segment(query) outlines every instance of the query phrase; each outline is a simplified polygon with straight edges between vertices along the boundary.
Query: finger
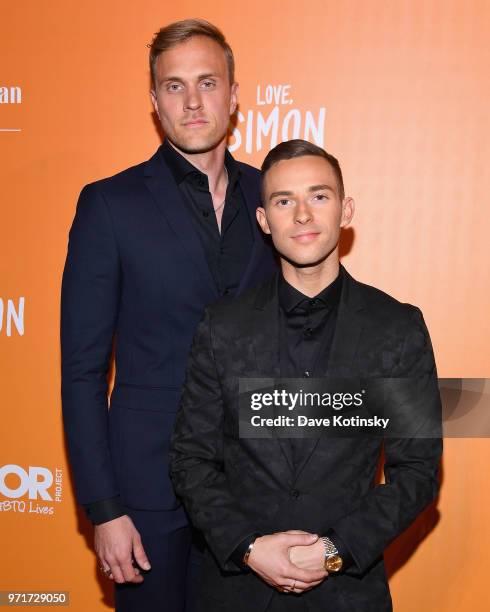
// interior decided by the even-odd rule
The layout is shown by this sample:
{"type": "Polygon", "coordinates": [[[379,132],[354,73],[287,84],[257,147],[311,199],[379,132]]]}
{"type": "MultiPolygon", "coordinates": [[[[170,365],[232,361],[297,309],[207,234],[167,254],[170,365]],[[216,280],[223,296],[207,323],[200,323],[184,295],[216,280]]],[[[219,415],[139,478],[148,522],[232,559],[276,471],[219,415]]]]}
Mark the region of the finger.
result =
{"type": "Polygon", "coordinates": [[[132,564],[130,559],[126,559],[120,563],[120,567],[124,578],[126,582],[139,583],[143,581],[143,577],[135,572],[135,569],[132,564]]]}
{"type": "Polygon", "coordinates": [[[311,588],[311,585],[297,580],[291,579],[286,579],[281,581],[279,588],[286,591],[291,592],[302,592],[303,590],[311,588]]]}
{"type": "Polygon", "coordinates": [[[142,569],[146,570],[150,570],[151,566],[142,544],[140,537],[138,536],[133,539],[133,555],[136,562],[142,569]]]}
{"type": "Polygon", "coordinates": [[[304,570],[291,563],[287,573],[288,578],[292,579],[297,581],[297,583],[302,582],[310,584],[314,582],[321,581],[328,576],[328,572],[323,569],[308,570],[304,570]]]}
{"type": "Polygon", "coordinates": [[[300,593],[311,590],[314,587],[319,585],[323,581],[318,581],[311,583],[307,583],[299,581],[296,581],[294,588],[295,589],[291,588],[291,591],[296,593],[300,593]]]}
{"type": "Polygon", "coordinates": [[[283,541],[285,547],[289,548],[295,546],[307,546],[315,543],[318,539],[318,535],[314,534],[306,533],[308,534],[300,533],[296,534],[290,533],[281,533],[280,536],[283,541]]]}
{"type": "Polygon", "coordinates": [[[119,565],[115,564],[111,564],[111,574],[115,582],[121,584],[125,582],[125,580],[123,574],[119,565]]]}
{"type": "Polygon", "coordinates": [[[109,579],[113,579],[113,577],[109,564],[99,559],[98,563],[98,567],[101,572],[104,576],[105,577],[109,579]]]}

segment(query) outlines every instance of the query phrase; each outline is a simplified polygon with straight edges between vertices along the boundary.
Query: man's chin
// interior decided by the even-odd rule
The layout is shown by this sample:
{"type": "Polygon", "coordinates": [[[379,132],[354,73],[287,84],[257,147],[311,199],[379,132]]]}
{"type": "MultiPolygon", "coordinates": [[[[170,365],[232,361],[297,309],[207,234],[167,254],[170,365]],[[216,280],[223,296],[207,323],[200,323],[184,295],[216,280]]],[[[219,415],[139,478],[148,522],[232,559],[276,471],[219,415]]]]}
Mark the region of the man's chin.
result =
{"type": "Polygon", "coordinates": [[[192,155],[206,153],[215,149],[223,140],[224,136],[220,137],[194,138],[187,138],[189,139],[171,137],[167,135],[167,137],[176,148],[184,153],[192,155]]]}
{"type": "Polygon", "coordinates": [[[324,262],[332,253],[336,249],[331,249],[326,251],[307,253],[287,253],[283,252],[279,255],[293,266],[297,268],[303,268],[314,267],[324,262]]]}

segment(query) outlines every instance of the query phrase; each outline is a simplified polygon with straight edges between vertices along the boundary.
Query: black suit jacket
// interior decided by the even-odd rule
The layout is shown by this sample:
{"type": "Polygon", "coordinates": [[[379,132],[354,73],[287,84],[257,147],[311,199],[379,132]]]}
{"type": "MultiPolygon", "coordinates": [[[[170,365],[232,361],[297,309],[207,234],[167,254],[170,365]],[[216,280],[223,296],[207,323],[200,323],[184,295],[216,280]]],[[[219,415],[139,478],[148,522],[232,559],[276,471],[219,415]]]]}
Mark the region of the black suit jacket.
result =
{"type": "MultiPolygon", "coordinates": [[[[241,572],[230,557],[239,543],[252,532],[268,533],[296,529],[322,534],[332,527],[352,554],[355,564],[344,573],[327,578],[320,586],[304,594],[310,609],[351,612],[391,610],[391,601],[382,558],[383,551],[435,497],[439,488],[437,474],[442,447],[441,439],[386,439],[384,443],[386,484],[375,486],[375,476],[382,446],[381,439],[323,438],[305,440],[303,460],[294,472],[283,439],[240,439],[238,433],[238,377],[279,377],[278,316],[277,277],[250,291],[234,303],[224,299],[206,309],[191,350],[181,404],[171,445],[171,473],[177,494],[181,496],[194,524],[203,531],[210,550],[205,554],[200,609],[211,612],[231,610],[238,612],[265,610],[274,590],[252,573],[241,572]]],[[[323,364],[325,375],[338,378],[361,377],[437,377],[430,339],[419,308],[399,302],[375,288],[357,282],[345,273],[336,329],[328,363],[323,364]]]]}
{"type": "MultiPolygon", "coordinates": [[[[62,287],[61,328],[62,358],[62,394],[65,431],[79,503],[84,504],[120,495],[123,503],[134,508],[154,510],[174,508],[178,505],[168,475],[169,442],[179,401],[187,356],[195,329],[205,306],[219,297],[200,241],[179,190],[161,154],[159,150],[150,160],[111,177],[86,186],[81,193],[71,231],[62,287]],[[115,336],[116,377],[109,414],[107,408],[107,376],[115,336]]],[[[254,243],[248,266],[239,286],[238,294],[264,280],[276,269],[272,251],[254,222],[254,243]]],[[[258,171],[245,164],[239,164],[242,174],[240,185],[252,219],[260,200],[258,171]]]]}

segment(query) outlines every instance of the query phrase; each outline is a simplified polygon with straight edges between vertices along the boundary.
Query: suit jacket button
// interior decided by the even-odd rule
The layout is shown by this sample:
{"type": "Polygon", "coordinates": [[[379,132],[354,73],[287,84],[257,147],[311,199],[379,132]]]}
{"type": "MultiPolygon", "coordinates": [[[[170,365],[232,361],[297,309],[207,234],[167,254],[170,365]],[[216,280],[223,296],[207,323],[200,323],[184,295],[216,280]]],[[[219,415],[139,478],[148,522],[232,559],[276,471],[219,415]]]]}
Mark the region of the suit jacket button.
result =
{"type": "Polygon", "coordinates": [[[300,492],[298,490],[294,489],[290,491],[291,498],[295,499],[299,498],[300,494],[300,492]]]}

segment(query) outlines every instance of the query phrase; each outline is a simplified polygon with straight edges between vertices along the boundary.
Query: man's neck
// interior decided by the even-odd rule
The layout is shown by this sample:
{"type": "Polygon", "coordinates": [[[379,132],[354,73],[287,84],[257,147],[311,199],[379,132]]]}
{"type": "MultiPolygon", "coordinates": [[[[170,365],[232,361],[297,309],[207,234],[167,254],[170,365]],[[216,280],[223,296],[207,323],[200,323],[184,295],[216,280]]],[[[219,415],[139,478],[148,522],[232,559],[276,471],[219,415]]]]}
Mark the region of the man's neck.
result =
{"type": "Polygon", "coordinates": [[[303,267],[299,267],[281,258],[281,267],[283,276],[286,281],[296,289],[310,298],[316,296],[336,279],[339,273],[339,265],[338,250],[336,249],[326,260],[314,266],[303,267]]]}
{"type": "Polygon", "coordinates": [[[207,175],[210,193],[215,193],[218,187],[218,183],[226,177],[224,163],[226,147],[226,139],[224,139],[213,149],[203,153],[189,154],[179,149],[169,141],[169,144],[190,163],[203,173],[207,175]]]}

